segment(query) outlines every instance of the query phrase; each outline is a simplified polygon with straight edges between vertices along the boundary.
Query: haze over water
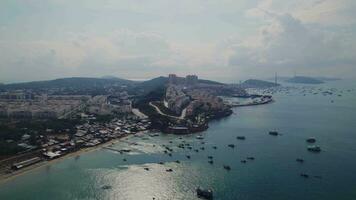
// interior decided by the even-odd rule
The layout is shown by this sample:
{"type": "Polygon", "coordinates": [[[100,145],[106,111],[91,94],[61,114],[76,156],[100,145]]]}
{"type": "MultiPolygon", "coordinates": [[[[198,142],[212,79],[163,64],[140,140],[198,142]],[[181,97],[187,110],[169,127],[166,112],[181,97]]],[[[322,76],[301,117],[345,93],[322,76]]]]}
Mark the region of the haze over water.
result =
{"type": "MultiPolygon", "coordinates": [[[[123,199],[127,200],[148,199],[197,199],[195,192],[196,187],[213,188],[215,199],[233,200],[238,199],[259,199],[263,200],[294,199],[356,199],[356,145],[356,122],[356,91],[344,92],[341,97],[308,94],[303,97],[302,88],[285,93],[274,94],[275,103],[259,106],[234,108],[234,114],[229,117],[210,123],[210,128],[203,133],[205,145],[195,138],[196,134],[184,136],[164,135],[157,137],[147,137],[148,141],[135,136],[114,145],[113,149],[132,148],[133,152],[128,155],[102,149],[82,154],[77,158],[71,157],[37,169],[8,181],[0,186],[0,199],[53,199],[123,199]],[[315,137],[322,150],[319,154],[308,152],[305,138],[315,137]],[[183,140],[192,145],[194,150],[204,146],[206,148],[197,152],[187,149],[180,149],[176,147],[183,140]],[[172,158],[163,153],[163,144],[172,146],[174,150],[172,158]],[[275,137],[268,135],[269,130],[277,130],[283,135],[275,137]],[[244,164],[239,161],[253,155],[255,159],[244,164]],[[246,140],[242,141],[235,139],[239,135],[246,135],[246,140]],[[210,165],[207,160],[210,155],[214,157],[214,164],[210,165]],[[301,172],[311,175],[308,179],[299,176],[301,172]],[[231,171],[224,170],[223,165],[231,165],[231,171]],[[303,164],[296,162],[296,158],[306,159],[303,164]],[[236,145],[233,149],[226,146],[232,143],[236,145]],[[132,142],[138,142],[137,146],[128,146],[132,142]],[[101,188],[107,185],[113,188],[105,190],[101,188]],[[191,155],[191,160],[187,159],[185,155],[191,155]],[[165,162],[164,166],[157,163],[161,161],[165,162]],[[166,172],[170,167],[174,172],[166,172]],[[312,176],[322,176],[321,180],[312,176]],[[143,169],[148,166],[149,172],[143,169]],[[175,163],[178,159],[182,163],[175,163]],[[218,147],[215,151],[213,145],[218,147]]],[[[356,88],[352,81],[337,81],[310,87],[336,88],[344,90],[356,88]]]]}

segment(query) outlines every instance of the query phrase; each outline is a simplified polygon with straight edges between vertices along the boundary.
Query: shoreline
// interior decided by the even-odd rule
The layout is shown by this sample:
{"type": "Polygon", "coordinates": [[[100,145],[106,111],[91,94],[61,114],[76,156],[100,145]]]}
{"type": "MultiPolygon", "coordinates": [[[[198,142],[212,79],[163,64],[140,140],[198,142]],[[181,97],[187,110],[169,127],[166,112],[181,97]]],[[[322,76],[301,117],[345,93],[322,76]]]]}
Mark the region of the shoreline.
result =
{"type": "MultiPolygon", "coordinates": [[[[122,137],[111,140],[93,147],[84,148],[74,152],[69,153],[63,156],[56,159],[50,160],[43,160],[40,162],[24,168],[13,172],[8,174],[1,174],[0,177],[0,185],[12,180],[20,176],[42,167],[44,167],[63,160],[68,158],[80,155],[84,153],[88,153],[102,148],[111,145],[112,143],[116,143],[126,138],[133,134],[129,134],[127,135],[123,135],[122,137]]],[[[273,102],[275,101],[271,100],[266,102],[261,103],[235,106],[231,106],[234,107],[255,106],[259,105],[268,104],[273,102]]],[[[225,116],[219,117],[217,119],[223,118],[229,116],[229,115],[225,116]]],[[[164,133],[164,130],[160,132],[164,133]]],[[[231,115],[234,112],[232,111],[231,115]]],[[[174,134],[177,135],[181,135],[179,134],[174,134]]],[[[202,130],[205,131],[206,129],[202,130]]],[[[197,131],[200,132],[202,131],[197,131]]]]}
{"type": "Polygon", "coordinates": [[[119,138],[114,139],[98,145],[93,147],[84,148],[74,152],[69,153],[63,156],[56,159],[50,160],[43,160],[37,163],[19,170],[13,172],[8,174],[1,174],[0,177],[0,186],[16,178],[32,171],[52,164],[58,162],[62,161],[65,159],[83,154],[83,153],[87,153],[95,151],[107,146],[111,145],[112,143],[116,143],[126,138],[132,134],[128,135],[125,135],[119,138]]]}

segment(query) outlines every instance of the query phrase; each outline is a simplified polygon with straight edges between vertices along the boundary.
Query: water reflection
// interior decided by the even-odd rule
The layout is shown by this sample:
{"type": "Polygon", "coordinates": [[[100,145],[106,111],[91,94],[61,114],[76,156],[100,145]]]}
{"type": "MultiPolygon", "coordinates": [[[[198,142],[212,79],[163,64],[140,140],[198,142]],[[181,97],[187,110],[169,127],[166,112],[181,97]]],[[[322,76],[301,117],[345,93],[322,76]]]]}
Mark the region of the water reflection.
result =
{"type": "MultiPolygon", "coordinates": [[[[100,199],[110,199],[114,200],[121,199],[127,200],[148,199],[195,199],[194,192],[195,188],[185,187],[190,184],[181,183],[179,178],[184,174],[185,167],[178,166],[173,163],[166,163],[165,165],[155,164],[131,165],[127,165],[125,170],[121,169],[95,169],[90,171],[93,180],[95,180],[95,190],[100,190],[100,199]],[[172,169],[174,172],[166,172],[166,169],[172,169]],[[110,189],[103,189],[103,186],[110,186],[110,189]],[[149,168],[148,172],[145,168],[149,168]]],[[[190,170],[190,174],[193,174],[190,170]]]]}

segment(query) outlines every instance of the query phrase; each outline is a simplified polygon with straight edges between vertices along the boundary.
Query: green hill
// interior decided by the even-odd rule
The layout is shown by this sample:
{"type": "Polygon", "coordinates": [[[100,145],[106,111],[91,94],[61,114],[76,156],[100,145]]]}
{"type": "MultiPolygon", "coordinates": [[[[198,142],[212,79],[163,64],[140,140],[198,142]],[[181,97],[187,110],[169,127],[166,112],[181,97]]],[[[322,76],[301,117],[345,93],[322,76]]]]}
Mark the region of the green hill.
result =
{"type": "Polygon", "coordinates": [[[128,80],[119,78],[111,79],[99,78],[77,77],[73,77],[71,78],[62,78],[53,80],[41,81],[37,81],[21,83],[16,83],[10,84],[0,85],[0,88],[7,89],[43,89],[62,88],[81,89],[100,88],[104,87],[108,85],[122,85],[133,84],[136,82],[128,80]]]}
{"type": "Polygon", "coordinates": [[[324,83],[324,81],[319,80],[315,78],[302,76],[296,76],[292,78],[291,78],[285,81],[291,83],[310,84],[320,84],[324,83]]]}
{"type": "Polygon", "coordinates": [[[267,88],[280,86],[280,84],[277,84],[272,82],[260,80],[254,79],[250,79],[245,81],[241,84],[241,87],[246,88],[267,88]]]}

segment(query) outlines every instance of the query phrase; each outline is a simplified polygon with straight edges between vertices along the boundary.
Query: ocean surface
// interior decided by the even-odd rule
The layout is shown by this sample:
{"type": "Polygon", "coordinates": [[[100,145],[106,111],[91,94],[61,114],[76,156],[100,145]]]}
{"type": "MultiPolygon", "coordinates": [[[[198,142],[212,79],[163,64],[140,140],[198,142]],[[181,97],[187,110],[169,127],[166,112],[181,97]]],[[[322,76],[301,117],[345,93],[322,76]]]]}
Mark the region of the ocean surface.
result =
{"type": "Polygon", "coordinates": [[[50,165],[38,168],[15,178],[0,185],[0,199],[23,200],[35,199],[44,200],[59,200],[70,199],[81,200],[102,199],[137,200],[154,199],[158,200],[179,199],[186,200],[197,199],[195,191],[196,187],[211,188],[214,192],[214,199],[229,200],[307,200],[311,199],[330,200],[356,200],[356,84],[352,81],[336,81],[314,86],[297,86],[274,94],[275,103],[265,105],[249,107],[234,108],[234,114],[229,117],[211,122],[208,130],[202,133],[204,140],[198,140],[195,135],[178,136],[161,134],[157,137],[129,137],[111,147],[116,149],[131,148],[132,152],[124,154],[102,148],[94,151],[82,154],[78,157],[70,157],[50,165]],[[315,137],[318,145],[323,149],[321,153],[308,152],[305,138],[315,137]],[[184,141],[191,145],[193,149],[181,149],[176,146],[184,141]],[[171,157],[165,154],[163,144],[174,149],[171,157]],[[281,136],[272,136],[267,133],[272,129],[280,132],[281,136]],[[324,96],[320,91],[333,90],[333,95],[324,96]],[[256,160],[247,160],[247,164],[240,162],[252,155],[256,160]],[[236,140],[239,135],[245,136],[247,140],[236,140]],[[223,165],[230,165],[231,171],[224,170],[223,165]],[[213,156],[213,164],[208,163],[208,156],[213,156]],[[309,178],[300,177],[301,173],[310,174],[309,178]],[[296,162],[296,158],[303,158],[305,163],[296,162]],[[229,148],[227,144],[235,144],[235,148],[229,148]],[[191,160],[185,157],[190,154],[191,160]],[[217,150],[211,147],[217,145],[217,150]],[[172,172],[165,171],[172,168],[172,172]],[[198,153],[193,150],[200,149],[198,153]],[[163,166],[158,162],[164,162],[163,166]],[[149,171],[144,170],[148,167],[149,171]]]}

